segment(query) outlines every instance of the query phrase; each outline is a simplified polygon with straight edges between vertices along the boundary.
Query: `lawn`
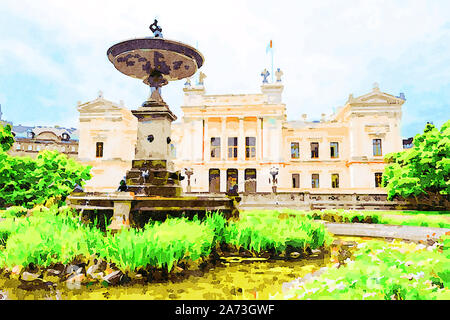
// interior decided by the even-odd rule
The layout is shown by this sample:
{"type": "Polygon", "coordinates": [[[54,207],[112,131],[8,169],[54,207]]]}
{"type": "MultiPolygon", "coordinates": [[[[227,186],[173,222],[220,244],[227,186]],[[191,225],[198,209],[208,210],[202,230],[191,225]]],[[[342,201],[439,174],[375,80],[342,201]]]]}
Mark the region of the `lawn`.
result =
{"type": "Polygon", "coordinates": [[[440,241],[432,246],[426,246],[422,244],[408,243],[397,241],[390,243],[384,241],[374,240],[359,244],[357,249],[352,259],[348,258],[343,264],[337,262],[333,267],[329,268],[319,276],[297,281],[293,287],[287,292],[275,294],[274,299],[303,299],[364,300],[368,299],[377,300],[446,300],[450,299],[450,236],[443,236],[440,241]]]}
{"type": "Polygon", "coordinates": [[[450,211],[364,211],[339,209],[335,210],[317,210],[307,211],[288,209],[281,209],[279,210],[246,210],[240,214],[245,216],[272,215],[278,217],[306,216],[316,220],[323,220],[331,222],[352,223],[373,223],[395,225],[405,225],[444,228],[450,228],[450,211]]]}

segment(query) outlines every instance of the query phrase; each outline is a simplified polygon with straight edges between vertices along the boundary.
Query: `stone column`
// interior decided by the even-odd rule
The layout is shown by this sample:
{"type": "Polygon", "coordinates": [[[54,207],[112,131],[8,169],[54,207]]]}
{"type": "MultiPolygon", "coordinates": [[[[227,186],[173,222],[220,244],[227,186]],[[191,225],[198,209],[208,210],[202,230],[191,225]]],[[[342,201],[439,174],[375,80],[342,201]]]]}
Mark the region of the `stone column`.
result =
{"type": "Polygon", "coordinates": [[[226,124],[226,117],[222,117],[221,120],[222,127],[221,130],[221,158],[224,162],[227,158],[227,143],[226,124]]]}
{"type": "Polygon", "coordinates": [[[226,188],[227,184],[226,178],[227,178],[226,168],[221,168],[220,171],[220,192],[227,192],[226,188]]]}
{"type": "Polygon", "coordinates": [[[245,157],[245,140],[244,123],[244,119],[243,117],[239,117],[239,124],[238,143],[238,160],[240,161],[244,161],[245,157]]]}
{"type": "Polygon", "coordinates": [[[204,154],[203,161],[210,161],[210,140],[208,132],[208,118],[204,118],[204,152],[203,150],[204,154]]]}
{"type": "Polygon", "coordinates": [[[261,119],[260,117],[257,117],[256,126],[257,124],[256,133],[256,160],[261,160],[262,157],[261,156],[261,119]]]}
{"type": "Polygon", "coordinates": [[[190,148],[189,148],[191,140],[190,142],[190,138],[191,139],[189,132],[190,124],[187,120],[187,118],[184,118],[183,132],[182,143],[182,152],[181,159],[184,160],[190,160],[190,148]]]}
{"type": "Polygon", "coordinates": [[[190,147],[189,145],[190,151],[190,160],[194,162],[195,160],[195,125],[194,120],[191,120],[190,125],[189,133],[190,139],[190,147]]]}
{"type": "Polygon", "coordinates": [[[244,169],[238,169],[238,192],[241,193],[245,191],[245,180],[244,169]]]}
{"type": "Polygon", "coordinates": [[[279,162],[283,162],[283,149],[282,149],[284,144],[282,141],[282,121],[281,119],[277,119],[276,122],[277,127],[276,128],[276,144],[278,144],[275,152],[277,152],[278,153],[274,159],[279,162]]]}
{"type": "Polygon", "coordinates": [[[277,140],[277,131],[275,127],[271,124],[270,123],[269,135],[268,144],[269,152],[268,157],[269,155],[269,160],[275,162],[278,160],[278,155],[276,154],[278,149],[278,145],[281,144],[281,140],[277,140]]]}
{"type": "Polygon", "coordinates": [[[262,135],[262,143],[263,157],[262,155],[263,160],[267,160],[269,146],[268,145],[268,138],[269,132],[268,127],[268,123],[264,117],[261,117],[262,129],[261,133],[262,135]]]}

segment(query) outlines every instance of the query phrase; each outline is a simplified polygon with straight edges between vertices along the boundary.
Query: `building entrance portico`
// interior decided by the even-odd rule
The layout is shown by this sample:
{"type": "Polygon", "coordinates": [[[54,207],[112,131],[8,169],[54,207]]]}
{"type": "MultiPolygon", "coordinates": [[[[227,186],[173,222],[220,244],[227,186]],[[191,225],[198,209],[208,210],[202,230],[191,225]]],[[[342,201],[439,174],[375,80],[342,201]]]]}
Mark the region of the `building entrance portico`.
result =
{"type": "Polygon", "coordinates": [[[236,186],[238,189],[238,170],[236,169],[227,169],[227,192],[231,190],[236,186]]]}
{"type": "Polygon", "coordinates": [[[209,192],[212,193],[219,193],[220,191],[220,170],[218,169],[210,169],[209,172],[209,192]]]}
{"type": "Polygon", "coordinates": [[[256,170],[257,169],[245,169],[245,188],[244,192],[247,193],[256,193],[257,189],[256,170]]]}

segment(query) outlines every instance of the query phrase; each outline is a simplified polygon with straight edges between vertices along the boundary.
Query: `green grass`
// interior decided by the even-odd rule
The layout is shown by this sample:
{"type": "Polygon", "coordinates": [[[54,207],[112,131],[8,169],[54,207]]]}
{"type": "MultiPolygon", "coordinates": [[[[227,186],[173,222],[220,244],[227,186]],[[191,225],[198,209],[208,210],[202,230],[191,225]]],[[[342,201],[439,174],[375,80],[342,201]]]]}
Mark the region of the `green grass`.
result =
{"type": "Polygon", "coordinates": [[[450,240],[448,236],[444,236],[440,242],[444,245],[442,249],[413,244],[398,243],[388,244],[383,241],[374,240],[358,245],[358,249],[354,254],[354,260],[347,263],[339,268],[332,267],[315,279],[298,284],[287,293],[277,294],[276,298],[293,299],[351,299],[360,300],[364,299],[387,300],[426,300],[441,299],[446,300],[450,299],[450,240]]]}
{"type": "Polygon", "coordinates": [[[307,211],[288,209],[282,209],[280,210],[255,210],[245,211],[244,215],[258,215],[279,217],[280,216],[288,216],[292,217],[303,216],[318,220],[318,219],[331,222],[348,223],[372,223],[398,225],[422,226],[427,227],[450,228],[450,216],[449,211],[437,211],[438,214],[424,213],[426,211],[418,211],[413,214],[413,211],[369,211],[347,210],[340,209],[334,210],[317,210],[307,211]]]}
{"type": "Polygon", "coordinates": [[[0,253],[0,265],[10,267],[17,265],[25,266],[32,263],[38,266],[47,267],[56,262],[69,263],[80,256],[86,258],[92,255],[103,258],[114,263],[123,270],[133,270],[139,267],[153,266],[170,270],[175,263],[182,259],[196,260],[201,257],[209,255],[214,239],[215,231],[208,219],[206,223],[184,219],[168,219],[163,223],[157,222],[149,225],[144,230],[128,229],[115,234],[109,233],[105,234],[93,226],[79,223],[77,218],[71,215],[70,211],[57,213],[54,209],[43,212],[36,212],[31,216],[23,218],[8,218],[0,222],[0,245],[4,246],[0,253]]]}
{"type": "Polygon", "coordinates": [[[269,212],[256,211],[252,212],[243,213],[239,221],[230,223],[225,234],[225,242],[248,250],[252,250],[258,252],[262,250],[273,250],[279,253],[289,247],[296,250],[304,250],[308,247],[311,249],[315,249],[331,241],[327,231],[323,225],[303,216],[296,216],[289,219],[281,219],[269,212]]]}
{"type": "Polygon", "coordinates": [[[67,211],[61,210],[59,212],[54,209],[41,212],[35,211],[32,216],[21,218],[8,218],[0,222],[0,238],[4,248],[0,252],[0,265],[11,267],[17,265],[27,266],[31,263],[40,266],[47,267],[55,262],[67,263],[71,261],[76,257],[80,255],[88,257],[93,253],[92,249],[101,242],[103,236],[100,230],[77,224],[78,220],[67,211]]]}
{"type": "Polygon", "coordinates": [[[96,247],[96,251],[99,256],[117,264],[123,270],[134,270],[140,267],[152,266],[160,268],[166,268],[169,272],[175,263],[183,259],[188,259],[194,261],[202,257],[206,257],[210,254],[214,238],[214,230],[207,225],[196,221],[189,221],[183,217],[178,219],[169,219],[162,223],[158,222],[142,230],[131,229],[123,230],[113,236],[105,237],[103,247],[96,247]]]}
{"type": "Polygon", "coordinates": [[[142,229],[124,229],[117,233],[103,232],[96,227],[96,223],[82,224],[70,208],[59,208],[55,206],[50,209],[46,208],[35,209],[26,216],[16,215],[12,212],[4,220],[0,221],[0,267],[26,266],[32,263],[38,266],[46,267],[58,262],[66,264],[76,259],[88,259],[93,256],[98,257],[115,264],[122,270],[133,271],[139,268],[155,267],[170,270],[181,260],[193,261],[209,256],[211,250],[221,243],[227,243],[236,247],[258,252],[265,250],[283,251],[288,247],[298,250],[313,249],[323,246],[330,237],[323,225],[305,217],[284,220],[268,215],[244,215],[241,220],[228,223],[221,214],[210,213],[204,220],[181,218],[170,218],[163,222],[151,222],[142,229]]]}

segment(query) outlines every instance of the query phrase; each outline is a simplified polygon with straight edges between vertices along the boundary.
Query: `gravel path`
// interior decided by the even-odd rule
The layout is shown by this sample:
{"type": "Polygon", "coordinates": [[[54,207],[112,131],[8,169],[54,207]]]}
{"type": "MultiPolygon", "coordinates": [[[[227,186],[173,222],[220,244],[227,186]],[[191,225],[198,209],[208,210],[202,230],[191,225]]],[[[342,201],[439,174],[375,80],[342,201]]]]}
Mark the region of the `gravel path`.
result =
{"type": "Polygon", "coordinates": [[[418,227],[420,226],[401,226],[391,225],[375,224],[353,223],[338,223],[324,222],[325,226],[327,227],[328,231],[336,235],[358,236],[369,237],[374,237],[393,238],[410,240],[415,241],[431,239],[436,239],[448,232],[450,233],[450,229],[446,228],[418,227]]]}

